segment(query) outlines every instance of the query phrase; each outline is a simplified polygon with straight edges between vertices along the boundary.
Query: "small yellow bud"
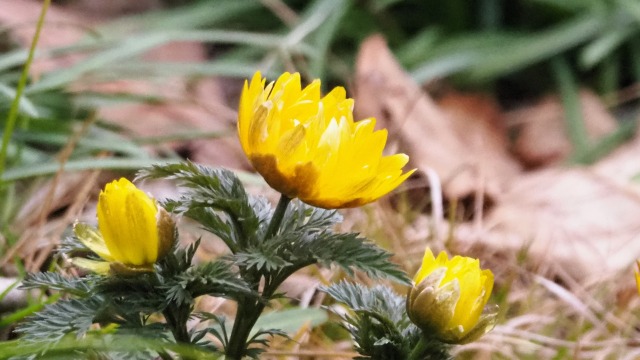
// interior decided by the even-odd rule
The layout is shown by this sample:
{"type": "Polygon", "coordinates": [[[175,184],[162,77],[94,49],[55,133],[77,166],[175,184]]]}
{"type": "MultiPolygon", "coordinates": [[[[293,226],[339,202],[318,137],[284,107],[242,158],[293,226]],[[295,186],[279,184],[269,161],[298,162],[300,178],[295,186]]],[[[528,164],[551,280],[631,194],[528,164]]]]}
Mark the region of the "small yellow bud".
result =
{"type": "Polygon", "coordinates": [[[412,322],[425,332],[433,335],[440,340],[447,343],[460,344],[471,342],[492,329],[495,324],[498,309],[489,309],[485,307],[491,293],[493,285],[493,275],[490,270],[481,270],[477,259],[455,256],[450,260],[445,252],[441,252],[436,259],[428,248],[424,256],[422,265],[414,278],[414,286],[410,289],[407,299],[407,313],[412,322]]]}
{"type": "Polygon", "coordinates": [[[77,237],[82,243],[107,262],[103,262],[84,259],[74,259],[73,262],[78,266],[100,273],[110,272],[124,274],[153,271],[153,265],[170,251],[175,241],[175,224],[170,215],[151,198],[126,179],[122,178],[108,184],[100,194],[97,211],[99,231],[85,224],[76,224],[73,229],[77,237]]]}

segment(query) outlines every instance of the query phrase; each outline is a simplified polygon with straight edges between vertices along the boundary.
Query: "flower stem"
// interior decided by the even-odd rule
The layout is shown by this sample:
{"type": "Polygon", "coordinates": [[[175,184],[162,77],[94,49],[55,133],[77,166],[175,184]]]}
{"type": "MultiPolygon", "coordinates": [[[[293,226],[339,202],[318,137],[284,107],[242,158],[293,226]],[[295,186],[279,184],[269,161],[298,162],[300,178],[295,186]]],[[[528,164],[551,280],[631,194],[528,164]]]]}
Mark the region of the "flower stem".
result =
{"type": "Polygon", "coordinates": [[[426,336],[422,336],[419,341],[412,350],[407,359],[408,360],[422,360],[426,359],[435,360],[450,360],[451,358],[449,354],[449,345],[442,343],[441,342],[426,336]]]}
{"type": "Polygon", "coordinates": [[[409,355],[408,360],[417,360],[421,359],[421,357],[422,353],[426,350],[427,346],[428,346],[425,338],[421,337],[419,341],[413,349],[409,355]]]}
{"type": "MultiPolygon", "coordinates": [[[[256,300],[251,298],[247,298],[239,300],[235,320],[228,343],[225,349],[226,358],[233,360],[240,360],[245,355],[247,348],[247,340],[256,322],[262,313],[267,303],[271,298],[279,285],[286,277],[286,276],[271,280],[266,280],[261,300],[256,300]]],[[[289,204],[292,199],[285,195],[281,195],[264,237],[265,241],[271,238],[278,232],[289,204]]],[[[242,277],[249,278],[256,277],[255,282],[255,290],[258,290],[260,274],[250,273],[252,274],[245,273],[242,277]]]]}
{"type": "Polygon", "coordinates": [[[267,240],[275,235],[279,229],[280,225],[281,224],[289,204],[292,199],[283,194],[282,194],[278,203],[275,210],[265,234],[264,240],[267,240]]]}
{"type": "Polygon", "coordinates": [[[189,317],[190,312],[190,308],[186,307],[178,307],[174,305],[167,307],[164,311],[164,315],[167,322],[170,328],[176,342],[188,344],[192,342],[188,332],[187,328],[186,323],[189,317]]]}
{"type": "Polygon", "coordinates": [[[247,349],[247,340],[253,327],[264,309],[265,305],[258,302],[250,302],[244,301],[239,303],[235,320],[229,341],[225,349],[225,354],[228,359],[233,360],[241,360],[247,349]]]}

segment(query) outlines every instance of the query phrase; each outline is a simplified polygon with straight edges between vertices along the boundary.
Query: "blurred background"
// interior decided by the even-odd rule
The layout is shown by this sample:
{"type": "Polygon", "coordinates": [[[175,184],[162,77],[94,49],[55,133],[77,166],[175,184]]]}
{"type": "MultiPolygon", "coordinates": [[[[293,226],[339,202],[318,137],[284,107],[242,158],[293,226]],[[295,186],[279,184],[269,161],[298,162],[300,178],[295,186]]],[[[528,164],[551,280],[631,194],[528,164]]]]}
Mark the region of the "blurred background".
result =
{"type": "MultiPolygon", "coordinates": [[[[117,176],[132,176],[137,169],[154,163],[186,160],[238,170],[255,192],[272,195],[246,161],[235,136],[236,108],[243,82],[258,70],[273,80],[283,71],[300,72],[305,82],[320,78],[325,92],[342,85],[355,100],[356,118],[376,117],[379,126],[389,128],[389,152],[406,152],[419,173],[394,195],[362,209],[345,211],[345,227],[361,232],[398,255],[397,260],[410,274],[416,270],[425,247],[479,257],[497,275],[494,301],[502,307],[500,325],[478,342],[456,348],[457,359],[634,359],[640,357],[640,340],[637,329],[640,303],[633,278],[633,263],[640,255],[640,143],[635,132],[640,108],[640,3],[636,0],[319,0],[311,1],[259,0],[57,0],[48,9],[20,103],[13,103],[44,2],[28,0],[0,0],[0,128],[3,138],[0,153],[0,280],[0,336],[11,340],[13,325],[53,299],[46,294],[27,294],[14,290],[25,271],[65,268],[65,262],[54,255],[55,248],[77,218],[95,221],[94,202],[100,187],[117,176]]],[[[310,322],[291,325],[294,342],[275,342],[267,358],[351,358],[347,334],[313,311],[310,322]]],[[[298,308],[316,308],[330,303],[314,290],[325,280],[342,276],[337,271],[313,269],[286,284],[287,295],[298,300],[298,308]]],[[[144,184],[158,198],[176,195],[171,184],[144,184]]],[[[211,238],[200,257],[218,256],[221,248],[211,238]]],[[[202,235],[185,221],[183,234],[194,237],[202,235]]],[[[225,307],[224,300],[208,299],[200,305],[225,307]]]]}

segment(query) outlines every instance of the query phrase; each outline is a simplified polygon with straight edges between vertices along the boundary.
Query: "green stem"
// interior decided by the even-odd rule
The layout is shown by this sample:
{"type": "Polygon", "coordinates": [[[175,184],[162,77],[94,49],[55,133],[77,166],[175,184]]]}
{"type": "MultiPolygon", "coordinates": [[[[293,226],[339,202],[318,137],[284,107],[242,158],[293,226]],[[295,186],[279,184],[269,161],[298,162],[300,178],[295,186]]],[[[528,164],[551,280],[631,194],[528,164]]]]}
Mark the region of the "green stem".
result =
{"type": "Polygon", "coordinates": [[[35,33],[30,47],[28,56],[16,88],[16,94],[10,107],[3,135],[2,144],[0,148],[0,180],[5,172],[6,160],[9,142],[16,124],[18,116],[18,111],[20,102],[28,77],[29,70],[34,57],[36,45],[37,45],[44,22],[45,18],[50,2],[50,0],[45,0],[43,3],[42,9],[38,19],[35,33]]]}
{"type": "Polygon", "coordinates": [[[407,359],[408,360],[422,360],[426,359],[433,360],[450,360],[451,358],[449,353],[450,345],[441,342],[424,334],[419,341],[412,350],[407,359]]]}
{"type": "Polygon", "coordinates": [[[190,313],[190,308],[181,308],[174,306],[168,306],[164,311],[164,315],[166,320],[177,343],[191,344],[191,339],[188,332],[186,324],[190,313]]]}
{"type": "Polygon", "coordinates": [[[281,224],[285,214],[288,206],[292,198],[287,197],[286,195],[282,194],[269,224],[267,231],[264,238],[265,241],[269,239],[275,235],[279,229],[280,225],[281,224]]]}
{"type": "Polygon", "coordinates": [[[417,360],[424,359],[422,355],[427,348],[428,344],[425,338],[421,336],[420,340],[413,349],[409,355],[408,359],[406,360],[417,360]]]}
{"type": "Polygon", "coordinates": [[[241,360],[247,349],[247,340],[255,324],[263,310],[264,310],[265,304],[261,302],[249,302],[245,301],[240,303],[239,303],[235,320],[229,341],[225,349],[225,354],[228,359],[233,360],[241,360]]]}
{"type": "MultiPolygon", "coordinates": [[[[229,342],[225,349],[225,354],[229,359],[236,360],[240,360],[247,350],[246,345],[247,340],[254,326],[268,302],[262,301],[247,300],[239,302],[236,317],[229,342]]],[[[276,276],[265,284],[262,299],[270,299],[276,291],[279,286],[292,274],[303,267],[309,265],[305,263],[293,266],[276,276]]]]}
{"type": "MultiPolygon", "coordinates": [[[[225,354],[228,359],[233,360],[240,360],[245,355],[247,348],[247,341],[252,330],[259,317],[278,287],[286,278],[286,277],[278,277],[271,280],[267,278],[262,295],[262,299],[258,300],[248,298],[239,300],[235,320],[228,343],[225,349],[225,354]]],[[[292,199],[283,194],[280,198],[266,232],[263,240],[266,241],[275,236],[279,229],[289,204],[292,199]]],[[[252,273],[243,273],[244,279],[253,279],[255,284],[255,290],[258,290],[260,274],[252,273]]]]}

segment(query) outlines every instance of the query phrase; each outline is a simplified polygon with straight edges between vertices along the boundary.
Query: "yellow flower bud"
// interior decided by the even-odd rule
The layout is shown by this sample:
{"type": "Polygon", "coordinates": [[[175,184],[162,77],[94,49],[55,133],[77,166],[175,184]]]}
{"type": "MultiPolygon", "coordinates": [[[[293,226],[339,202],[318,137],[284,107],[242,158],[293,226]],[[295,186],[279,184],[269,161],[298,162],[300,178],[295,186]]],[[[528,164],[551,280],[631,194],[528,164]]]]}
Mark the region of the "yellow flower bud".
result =
{"type": "Polygon", "coordinates": [[[461,344],[470,342],[478,338],[493,328],[497,314],[496,309],[488,310],[485,306],[490,296],[493,285],[493,273],[489,270],[481,270],[479,260],[467,257],[455,256],[450,260],[445,252],[441,252],[436,259],[431,250],[426,249],[421,267],[414,278],[414,286],[410,289],[407,299],[407,312],[411,321],[427,333],[446,343],[461,344]]]}
{"type": "Polygon", "coordinates": [[[640,260],[636,260],[637,268],[635,271],[635,275],[636,283],[639,295],[640,295],[640,271],[639,273],[640,267],[640,260]]]}
{"type": "Polygon", "coordinates": [[[238,135],[244,151],[254,167],[272,188],[291,198],[297,198],[311,205],[328,209],[354,207],[374,201],[393,190],[409,177],[414,170],[403,173],[402,169],[408,161],[408,156],[401,154],[382,156],[387,138],[386,130],[375,130],[375,119],[371,118],[355,122],[353,118],[353,100],[346,98],[345,88],[337,87],[321,98],[320,81],[316,80],[303,89],[299,74],[284,73],[276,81],[265,86],[266,82],[258,71],[250,82],[245,84],[240,100],[238,120],[238,135]]]}
{"type": "Polygon", "coordinates": [[[169,252],[175,241],[175,224],[170,215],[151,198],[126,179],[122,178],[106,185],[105,189],[100,193],[97,210],[98,224],[99,231],[85,224],[76,224],[73,229],[77,237],[82,243],[107,262],[103,262],[84,259],[73,259],[76,265],[101,273],[111,272],[122,273],[129,273],[153,270],[153,264],[169,252]]]}

